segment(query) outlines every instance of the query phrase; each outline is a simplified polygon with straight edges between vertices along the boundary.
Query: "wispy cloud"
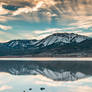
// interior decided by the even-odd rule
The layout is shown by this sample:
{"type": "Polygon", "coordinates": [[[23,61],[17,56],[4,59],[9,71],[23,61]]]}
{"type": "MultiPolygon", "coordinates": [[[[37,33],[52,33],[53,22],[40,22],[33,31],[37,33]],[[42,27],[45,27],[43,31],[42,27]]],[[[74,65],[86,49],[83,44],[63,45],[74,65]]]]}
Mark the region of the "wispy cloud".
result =
{"type": "Polygon", "coordinates": [[[0,29],[7,30],[12,29],[12,27],[10,26],[0,25],[0,29]]]}
{"type": "Polygon", "coordinates": [[[52,29],[40,30],[35,30],[34,33],[37,34],[50,33],[61,31],[63,30],[59,28],[52,28],[52,29]]]}
{"type": "Polygon", "coordinates": [[[70,24],[70,26],[74,26],[78,28],[83,28],[87,29],[91,27],[92,27],[92,16],[74,16],[73,18],[76,22],[70,24]]]}
{"type": "Polygon", "coordinates": [[[3,3],[0,3],[0,15],[8,14],[9,12],[9,10],[7,10],[2,7],[3,3]]]}
{"type": "Polygon", "coordinates": [[[36,22],[41,21],[44,19],[48,20],[49,21],[53,20],[53,16],[54,17],[56,22],[59,21],[60,23],[58,24],[63,24],[67,25],[64,23],[66,20],[68,26],[71,22],[71,25],[78,26],[80,28],[88,28],[92,26],[92,14],[91,10],[92,8],[92,4],[91,0],[14,0],[16,1],[12,0],[0,0],[1,3],[0,8],[0,15],[5,14],[10,14],[10,16],[14,15],[12,16],[20,15],[26,18],[27,16],[27,19],[31,21],[32,19],[32,21],[37,20],[36,22]],[[7,8],[2,7],[4,3],[4,5],[8,6],[6,7],[10,7],[12,5],[14,7],[19,7],[19,8],[13,11],[12,11],[7,8]],[[69,20],[74,20],[75,22],[73,23],[69,20]],[[42,15],[43,17],[43,18],[41,17],[42,15]],[[65,21],[63,21],[64,19],[65,21]],[[37,17],[34,17],[35,16],[37,17]]]}

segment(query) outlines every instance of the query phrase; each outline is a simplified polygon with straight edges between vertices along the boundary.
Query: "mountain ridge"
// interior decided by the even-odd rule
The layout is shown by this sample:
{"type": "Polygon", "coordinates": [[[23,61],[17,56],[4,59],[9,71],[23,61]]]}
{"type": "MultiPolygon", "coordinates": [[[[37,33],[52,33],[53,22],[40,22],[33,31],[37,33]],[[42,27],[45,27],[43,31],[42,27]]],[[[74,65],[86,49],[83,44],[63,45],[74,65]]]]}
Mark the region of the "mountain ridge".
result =
{"type": "Polygon", "coordinates": [[[44,56],[49,57],[49,56],[51,57],[55,57],[59,56],[60,57],[65,55],[66,54],[71,54],[71,52],[73,56],[73,53],[80,53],[82,57],[82,52],[84,57],[85,52],[86,53],[85,57],[89,52],[91,53],[92,46],[91,48],[92,40],[92,38],[90,37],[85,36],[72,33],[54,33],[54,34],[47,36],[47,37],[40,40],[32,39],[34,40],[12,40],[8,42],[4,43],[0,43],[0,56],[4,56],[11,55],[9,56],[13,55],[11,56],[16,55],[24,56],[26,55],[40,57],[40,56],[42,57],[46,57],[44,56]]]}

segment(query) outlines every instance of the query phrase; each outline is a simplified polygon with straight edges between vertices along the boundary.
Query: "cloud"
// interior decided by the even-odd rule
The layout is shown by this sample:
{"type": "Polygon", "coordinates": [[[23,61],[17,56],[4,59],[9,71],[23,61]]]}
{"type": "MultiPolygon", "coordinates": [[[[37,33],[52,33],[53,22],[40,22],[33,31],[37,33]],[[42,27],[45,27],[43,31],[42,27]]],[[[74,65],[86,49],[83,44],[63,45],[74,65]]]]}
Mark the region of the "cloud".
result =
{"type": "Polygon", "coordinates": [[[3,5],[7,5],[7,3],[1,2],[0,5],[0,22],[6,22],[10,20],[13,20],[11,21],[16,20],[21,20],[21,18],[13,17],[12,14],[13,12],[9,10],[4,8],[3,5]]]}
{"type": "Polygon", "coordinates": [[[10,26],[0,25],[0,29],[7,30],[12,29],[12,27],[10,26]]]}
{"type": "MultiPolygon", "coordinates": [[[[26,6],[22,8],[20,8],[14,12],[13,11],[13,16],[20,15],[18,14],[25,13],[30,13],[35,12],[40,10],[38,9],[44,9],[45,8],[46,10],[47,6],[51,6],[50,2],[51,3],[52,3],[53,6],[55,3],[53,0],[50,1],[46,0],[42,0],[35,2],[35,0],[33,1],[35,5],[33,7],[27,6],[26,6]]],[[[51,15],[50,13],[47,13],[50,17],[51,15]]],[[[55,15],[56,14],[53,15],[54,17],[55,15]]]]}
{"type": "Polygon", "coordinates": [[[33,3],[36,5],[34,5],[31,7],[32,6],[27,6],[20,8],[17,10],[13,12],[12,11],[12,16],[15,16],[20,15],[24,17],[25,19],[29,21],[29,20],[32,21],[38,22],[41,21],[45,21],[43,20],[50,22],[51,22],[52,18],[52,17],[56,17],[58,15],[53,12],[51,12],[51,9],[49,7],[55,4],[53,0],[51,1],[48,2],[48,0],[43,0],[42,2],[42,0],[38,2],[33,3]],[[49,4],[49,2],[53,3],[51,4],[49,4]]]}
{"type": "Polygon", "coordinates": [[[0,91],[2,91],[12,89],[12,87],[10,86],[5,85],[0,87],[0,91]]]}
{"type": "MultiPolygon", "coordinates": [[[[91,13],[92,7],[92,0],[0,0],[0,22],[4,22],[5,23],[9,21],[10,24],[12,20],[13,21],[17,21],[15,22],[22,21],[26,21],[31,22],[32,25],[34,26],[36,24],[32,24],[37,22],[39,24],[43,23],[43,21],[47,24],[48,22],[48,27],[52,27],[55,25],[53,25],[54,23],[57,27],[57,28],[51,28],[43,30],[34,30],[34,32],[31,31],[31,32],[23,34],[17,33],[19,35],[14,35],[10,33],[8,37],[7,35],[6,38],[10,38],[14,39],[18,37],[19,38],[29,38],[27,39],[34,38],[32,39],[36,38],[41,39],[51,34],[58,32],[69,32],[77,33],[89,36],[92,36],[92,33],[90,32],[85,32],[82,30],[88,29],[92,27],[92,11],[91,13]],[[9,37],[10,35],[10,34],[14,36],[16,37],[9,37]],[[61,28],[58,28],[58,26],[59,25],[61,28]]],[[[10,26],[0,25],[0,29],[7,30],[12,29],[12,27],[10,26]]],[[[17,23],[15,23],[14,27],[15,26],[16,28],[17,23]]]]}
{"type": "Polygon", "coordinates": [[[55,33],[63,32],[61,28],[48,28],[50,29],[42,30],[35,30],[31,33],[36,36],[35,37],[35,38],[40,39],[42,39],[46,37],[55,33]]]}
{"type": "Polygon", "coordinates": [[[45,20],[46,21],[50,22],[53,20],[53,16],[54,18],[56,23],[59,22],[59,24],[64,25],[69,25],[71,24],[73,26],[77,26],[79,28],[87,28],[92,27],[92,11],[91,13],[92,8],[92,4],[91,0],[84,0],[86,1],[82,0],[14,0],[16,1],[12,0],[0,0],[0,1],[2,4],[0,5],[1,15],[4,14],[10,14],[10,15],[6,17],[12,16],[15,17],[13,16],[19,15],[25,18],[25,20],[33,22],[33,21],[37,22],[45,20]],[[14,10],[10,11],[9,8],[11,6],[16,8],[17,6],[17,9],[13,11],[14,10]],[[8,6],[6,8],[2,7],[3,5],[3,4],[8,6]]]}
{"type": "MultiPolygon", "coordinates": [[[[0,22],[4,22],[4,23],[8,21],[15,21],[15,20],[21,20],[20,18],[12,17],[12,16],[2,16],[2,15],[0,16],[0,22]]],[[[22,20],[23,20],[23,19],[22,20]]]]}
{"type": "Polygon", "coordinates": [[[23,13],[27,13],[32,12],[32,9],[29,7],[25,7],[23,8],[19,8],[17,11],[13,12],[12,16],[13,15],[14,16],[19,15],[23,13]]]}
{"type": "Polygon", "coordinates": [[[11,2],[13,1],[9,2],[8,2],[5,0],[4,1],[0,0],[2,4],[3,3],[6,4],[6,8],[2,7],[3,5],[1,7],[3,12],[4,11],[7,13],[5,14],[10,14],[10,16],[13,16],[20,15],[26,18],[26,17],[30,19],[27,20],[31,19],[29,20],[33,19],[33,21],[36,20],[38,20],[40,18],[40,19],[40,21],[44,19],[50,21],[51,21],[51,18],[56,16],[58,15],[54,13],[50,8],[53,6],[53,7],[58,3],[56,1],[52,0],[48,1],[50,0],[39,0],[41,1],[33,0],[32,1],[26,0],[27,1],[23,0],[25,1],[21,0],[15,2],[14,0],[12,4],[11,2]],[[19,7],[18,9],[11,12],[9,9],[10,6],[19,7]],[[28,15],[24,16],[24,14],[30,14],[28,13],[32,13],[33,16],[26,16],[28,15]],[[42,16],[44,17],[42,18],[41,19],[39,15],[39,14],[42,16]],[[41,12],[38,11],[42,10],[41,11],[41,12]],[[36,15],[33,15],[34,14],[36,15]],[[37,17],[34,17],[35,16],[37,17]]]}
{"type": "Polygon", "coordinates": [[[37,34],[49,33],[54,32],[62,31],[62,29],[58,28],[52,28],[52,29],[40,30],[35,30],[34,33],[37,34]]]}
{"type": "Polygon", "coordinates": [[[92,27],[92,16],[74,16],[73,19],[77,21],[75,22],[70,24],[70,26],[74,26],[78,28],[83,28],[87,29],[91,27],[92,27]]]}
{"type": "Polygon", "coordinates": [[[1,3],[0,6],[0,15],[4,15],[9,13],[10,12],[2,7],[3,3],[1,3]]]}

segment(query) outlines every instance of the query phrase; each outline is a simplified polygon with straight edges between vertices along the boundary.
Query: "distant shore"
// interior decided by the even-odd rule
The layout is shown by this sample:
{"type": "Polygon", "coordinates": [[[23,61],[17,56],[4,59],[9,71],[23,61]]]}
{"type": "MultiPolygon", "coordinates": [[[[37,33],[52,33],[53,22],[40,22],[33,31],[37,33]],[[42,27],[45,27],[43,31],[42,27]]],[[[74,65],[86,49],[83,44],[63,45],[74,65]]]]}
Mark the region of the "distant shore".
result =
{"type": "Polygon", "coordinates": [[[31,57],[17,56],[13,57],[15,56],[6,56],[8,57],[3,56],[5,57],[0,57],[0,61],[4,60],[3,61],[5,60],[6,62],[7,60],[14,61],[92,61],[92,57],[66,57],[68,58],[64,57],[31,57]]]}

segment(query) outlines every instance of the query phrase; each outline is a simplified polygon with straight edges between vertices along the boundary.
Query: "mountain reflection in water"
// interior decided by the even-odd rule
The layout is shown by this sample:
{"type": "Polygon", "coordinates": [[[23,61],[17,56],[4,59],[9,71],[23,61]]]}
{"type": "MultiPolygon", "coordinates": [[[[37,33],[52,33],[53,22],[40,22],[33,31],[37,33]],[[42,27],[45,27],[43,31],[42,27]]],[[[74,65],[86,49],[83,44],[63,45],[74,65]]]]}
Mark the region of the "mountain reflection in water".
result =
{"type": "MultiPolygon", "coordinates": [[[[83,61],[53,61],[43,61],[45,62],[39,61],[13,61],[1,60],[0,63],[0,83],[2,86],[0,88],[0,92],[8,92],[7,90],[12,90],[10,91],[9,92],[23,92],[23,90],[26,90],[32,87],[32,90],[30,91],[35,92],[37,92],[36,90],[40,90],[38,92],[42,92],[41,91],[40,89],[41,87],[45,88],[44,92],[61,92],[60,89],[60,87],[70,87],[70,84],[76,84],[77,86],[81,83],[78,84],[77,82],[83,82],[84,84],[82,85],[86,85],[85,84],[83,81],[84,80],[86,80],[87,83],[89,82],[88,79],[90,79],[92,75],[92,63],[90,60],[89,62],[83,61]],[[55,91],[58,89],[55,89],[58,85],[59,91],[55,91]],[[48,88],[47,87],[49,86],[50,91],[47,91],[48,88]],[[21,88],[17,88],[18,85],[21,88]],[[8,85],[12,85],[12,87],[10,86],[8,85]],[[6,90],[2,90],[2,89],[6,89],[6,90]],[[52,89],[50,88],[55,87],[52,89]],[[35,91],[33,91],[34,90],[35,88],[35,91]],[[15,89],[17,90],[14,90],[15,89]]],[[[92,86],[92,84],[90,80],[90,84],[86,84],[87,85],[92,86]]],[[[71,92],[66,89],[64,89],[68,91],[65,92],[71,92]]]]}
{"type": "Polygon", "coordinates": [[[13,75],[41,75],[56,81],[72,81],[87,77],[91,76],[92,74],[92,62],[79,61],[75,62],[71,61],[61,61],[63,62],[57,61],[56,62],[54,61],[55,62],[49,61],[44,62],[40,61],[42,62],[38,61],[40,62],[36,61],[12,61],[14,62],[8,61],[0,61],[0,72],[5,72],[9,73],[13,75]]]}

